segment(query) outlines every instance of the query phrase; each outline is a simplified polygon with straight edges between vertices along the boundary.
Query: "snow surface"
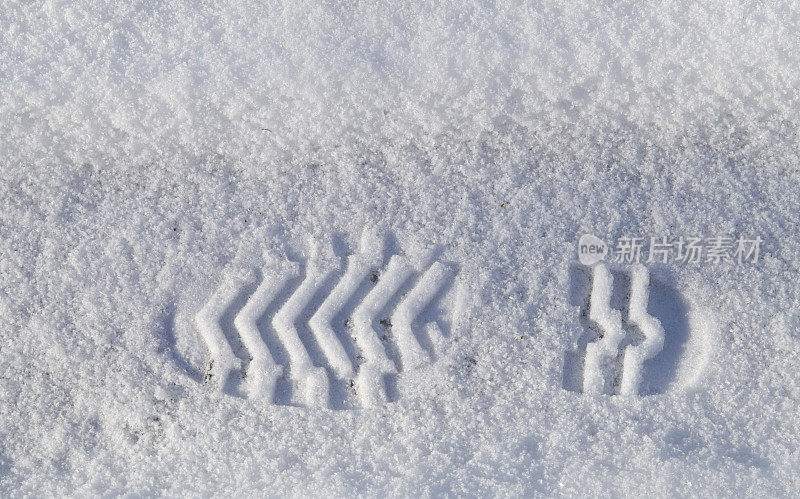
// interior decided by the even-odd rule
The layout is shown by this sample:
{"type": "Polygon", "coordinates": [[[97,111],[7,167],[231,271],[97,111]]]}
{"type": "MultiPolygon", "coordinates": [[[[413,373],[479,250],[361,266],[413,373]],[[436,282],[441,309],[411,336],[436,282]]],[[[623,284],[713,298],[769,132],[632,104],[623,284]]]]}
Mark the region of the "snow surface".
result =
{"type": "MultiPolygon", "coordinates": [[[[152,495],[616,495],[797,496],[800,492],[800,118],[800,8],[796,2],[386,2],[228,2],[222,8],[205,2],[1,1],[0,6],[0,435],[0,494],[5,495],[119,494],[152,495]],[[385,237],[385,256],[398,255],[418,274],[430,263],[451,273],[447,292],[398,285],[393,291],[413,297],[397,308],[406,340],[409,314],[424,314],[412,327],[429,358],[414,370],[403,363],[385,402],[372,382],[381,371],[372,353],[354,388],[371,387],[363,407],[315,349],[307,394],[317,402],[325,393],[338,403],[303,404],[297,387],[282,377],[283,401],[247,396],[203,377],[212,355],[194,321],[226,278],[258,285],[267,266],[331,262],[333,275],[342,277],[366,227],[385,237]],[[571,374],[593,329],[585,316],[589,273],[576,262],[575,243],[586,232],[602,237],[743,234],[765,240],[758,264],[649,264],[649,312],[663,324],[667,338],[639,396],[584,393],[571,374]]],[[[284,333],[308,338],[326,328],[306,323],[336,283],[327,279],[297,307],[298,318],[284,333]]],[[[235,360],[248,366],[247,352],[227,335],[235,360]]],[[[270,351],[293,377],[292,359],[281,349],[270,351]]],[[[226,310],[216,325],[226,336],[234,319],[226,310]]],[[[359,349],[351,346],[342,362],[358,360],[359,349]]],[[[402,358],[402,345],[386,349],[393,359],[402,358]]],[[[613,282],[624,282],[627,267],[619,267],[613,282]]]]}

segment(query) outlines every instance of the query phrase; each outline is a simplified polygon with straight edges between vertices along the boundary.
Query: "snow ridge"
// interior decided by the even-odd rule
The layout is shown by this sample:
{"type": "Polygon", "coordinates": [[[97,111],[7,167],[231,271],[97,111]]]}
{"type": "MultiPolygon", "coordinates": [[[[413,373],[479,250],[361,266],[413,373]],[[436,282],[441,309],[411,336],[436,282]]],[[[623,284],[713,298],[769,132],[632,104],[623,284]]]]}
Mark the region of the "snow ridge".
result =
{"type": "Polygon", "coordinates": [[[617,356],[619,345],[625,336],[622,326],[621,313],[617,310],[613,310],[610,304],[612,289],[612,275],[604,264],[594,265],[589,312],[589,319],[598,324],[602,331],[601,337],[597,341],[587,345],[584,369],[583,393],[598,394],[603,393],[605,385],[603,373],[603,365],[617,356]]]}
{"type": "Polygon", "coordinates": [[[631,292],[628,318],[629,322],[637,326],[646,339],[639,345],[630,345],[626,348],[623,363],[623,369],[620,390],[621,395],[634,395],[638,393],[642,377],[642,370],[644,361],[653,357],[661,351],[664,345],[665,335],[663,327],[656,318],[647,313],[647,306],[649,295],[649,275],[647,269],[642,265],[637,265],[631,271],[631,292]]]}
{"type": "Polygon", "coordinates": [[[386,403],[389,399],[384,382],[384,376],[415,368],[431,361],[431,356],[416,338],[415,325],[427,318],[423,315],[438,300],[454,281],[456,273],[451,266],[432,259],[433,251],[424,252],[424,257],[391,254],[382,273],[384,239],[367,228],[362,235],[358,253],[348,256],[343,274],[335,280],[342,267],[329,246],[312,243],[312,253],[302,272],[300,264],[267,256],[261,271],[263,279],[244,300],[233,321],[235,332],[227,336],[238,335],[251,360],[244,370],[225,334],[222,317],[227,311],[237,307],[237,300],[256,279],[249,272],[243,277],[226,277],[218,289],[196,315],[195,324],[211,355],[209,372],[219,377],[222,388],[235,370],[242,370],[246,395],[251,398],[274,401],[279,380],[286,377],[298,393],[293,397],[301,406],[330,407],[334,380],[343,380],[355,390],[360,405],[368,407],[386,403]],[[259,327],[261,319],[271,325],[279,343],[286,352],[288,365],[283,367],[275,358],[259,327]],[[391,358],[385,344],[392,336],[379,332],[380,327],[392,328],[399,358],[391,358]],[[279,303],[281,293],[302,276],[302,281],[279,303]],[[303,326],[305,316],[312,339],[304,338],[299,328],[303,326]],[[365,286],[372,286],[355,304],[357,292],[365,286]],[[277,306],[273,317],[265,317],[271,306],[277,306]],[[349,353],[346,343],[352,341],[354,354],[349,353]],[[347,322],[341,319],[351,310],[347,322]],[[312,340],[319,349],[309,347],[312,340]]]}

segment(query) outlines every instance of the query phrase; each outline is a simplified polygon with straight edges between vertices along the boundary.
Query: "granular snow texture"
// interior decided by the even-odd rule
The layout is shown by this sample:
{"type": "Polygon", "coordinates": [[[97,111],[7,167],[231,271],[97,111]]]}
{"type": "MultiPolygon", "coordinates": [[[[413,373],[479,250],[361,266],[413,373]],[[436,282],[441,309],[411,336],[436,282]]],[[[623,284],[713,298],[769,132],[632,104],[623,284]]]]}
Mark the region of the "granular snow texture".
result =
{"type": "Polygon", "coordinates": [[[800,6],[795,2],[391,2],[204,2],[2,1],[0,7],[0,483],[1,495],[217,495],[400,496],[477,495],[798,496],[800,490],[800,6]],[[623,264],[586,268],[576,258],[576,241],[589,232],[609,243],[623,237],[761,237],[759,261],[644,262],[646,271],[623,264]],[[628,369],[623,352],[646,341],[654,355],[628,369]],[[252,302],[255,330],[236,320],[238,311],[252,302]],[[610,393],[634,379],[634,394],[610,393]],[[641,320],[628,318],[630,295],[641,320]]]}

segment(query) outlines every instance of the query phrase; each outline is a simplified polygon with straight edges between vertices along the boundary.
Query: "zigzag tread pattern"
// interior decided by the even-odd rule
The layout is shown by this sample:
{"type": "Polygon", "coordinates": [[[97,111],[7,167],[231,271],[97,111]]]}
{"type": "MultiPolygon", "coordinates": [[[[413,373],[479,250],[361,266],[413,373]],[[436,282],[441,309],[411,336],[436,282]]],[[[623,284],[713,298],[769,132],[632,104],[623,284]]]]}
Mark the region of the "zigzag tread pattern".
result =
{"type": "Polygon", "coordinates": [[[211,356],[206,379],[225,390],[236,371],[242,371],[244,394],[251,398],[274,401],[279,380],[286,377],[296,388],[295,401],[304,406],[329,407],[333,378],[347,381],[362,406],[369,407],[389,401],[384,376],[415,368],[431,362],[431,356],[419,342],[415,329],[436,298],[452,284],[457,272],[453,266],[432,260],[432,252],[421,258],[392,254],[383,270],[383,239],[365,229],[358,253],[349,256],[343,264],[328,251],[316,252],[302,269],[299,263],[270,258],[260,271],[264,279],[256,283],[255,272],[235,277],[226,276],[194,318],[195,325],[211,356]],[[249,294],[233,319],[233,327],[250,360],[247,364],[236,355],[223,328],[223,315],[237,307],[236,298],[256,284],[256,289],[249,294]],[[270,326],[286,356],[286,365],[279,364],[264,339],[262,330],[270,326]],[[351,349],[346,348],[343,334],[336,334],[339,323],[350,327],[351,349]],[[396,352],[395,358],[389,353],[386,332],[380,330],[389,325],[396,352]],[[299,284],[281,303],[281,292],[299,279],[299,284]],[[308,347],[309,336],[319,351],[313,354],[308,347]],[[357,292],[365,286],[371,286],[361,297],[357,292]],[[277,306],[270,318],[267,310],[277,306]]]}

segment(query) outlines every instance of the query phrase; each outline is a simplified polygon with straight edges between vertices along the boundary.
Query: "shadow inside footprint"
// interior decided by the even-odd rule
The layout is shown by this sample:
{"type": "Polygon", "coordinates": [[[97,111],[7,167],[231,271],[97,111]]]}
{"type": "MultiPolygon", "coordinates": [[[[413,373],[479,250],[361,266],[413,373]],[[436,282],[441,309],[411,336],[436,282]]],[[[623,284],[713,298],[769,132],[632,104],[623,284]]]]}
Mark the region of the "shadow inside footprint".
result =
{"type": "Polygon", "coordinates": [[[564,389],[578,393],[582,392],[584,363],[587,344],[596,339],[597,335],[588,317],[589,301],[591,286],[591,273],[589,268],[584,266],[575,264],[571,266],[569,271],[570,283],[568,296],[570,305],[580,307],[580,313],[579,321],[582,327],[581,335],[577,340],[577,349],[567,351],[564,361],[562,383],[564,389]]]}

